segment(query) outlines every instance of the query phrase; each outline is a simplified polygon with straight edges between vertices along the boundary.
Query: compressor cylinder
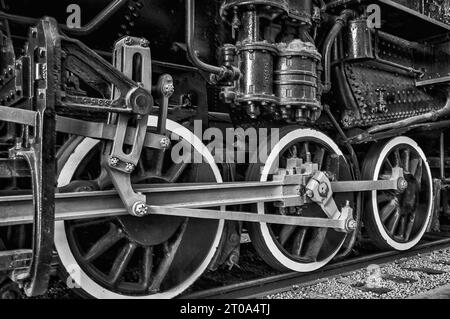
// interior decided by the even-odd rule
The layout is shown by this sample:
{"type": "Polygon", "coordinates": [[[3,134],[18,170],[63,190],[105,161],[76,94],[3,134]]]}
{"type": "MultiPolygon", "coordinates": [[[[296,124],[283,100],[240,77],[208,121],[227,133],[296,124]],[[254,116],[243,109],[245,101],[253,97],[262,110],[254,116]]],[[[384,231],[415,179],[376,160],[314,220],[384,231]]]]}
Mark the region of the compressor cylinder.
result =
{"type": "Polygon", "coordinates": [[[278,46],[279,56],[275,73],[275,93],[278,98],[282,116],[292,121],[299,122],[315,121],[320,115],[321,107],[318,89],[319,84],[318,73],[318,67],[320,63],[321,57],[313,44],[296,39],[288,44],[281,44],[278,46]]]}

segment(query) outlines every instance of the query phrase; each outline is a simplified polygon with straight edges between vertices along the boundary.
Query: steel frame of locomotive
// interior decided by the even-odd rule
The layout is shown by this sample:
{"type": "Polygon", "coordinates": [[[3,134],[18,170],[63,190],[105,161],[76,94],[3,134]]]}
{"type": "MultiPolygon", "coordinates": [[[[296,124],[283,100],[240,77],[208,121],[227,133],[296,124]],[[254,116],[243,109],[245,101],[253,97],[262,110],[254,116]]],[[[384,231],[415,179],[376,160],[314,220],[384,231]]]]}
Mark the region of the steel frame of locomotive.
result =
{"type": "MultiPolygon", "coordinates": [[[[164,247],[164,255],[154,273],[147,274],[144,290],[158,297],[172,297],[182,291],[161,288],[186,234],[189,218],[217,221],[222,228],[224,220],[264,225],[269,224],[336,231],[338,245],[313,268],[308,260],[300,258],[298,271],[308,271],[327,263],[341,249],[345,239],[351,241],[346,247],[347,253],[354,244],[360,227],[364,193],[388,192],[408,198],[411,185],[430,175],[425,156],[421,150],[413,146],[395,157],[405,165],[391,165],[390,174],[377,178],[368,175],[360,164],[354,149],[355,145],[389,139],[406,133],[433,130],[443,131],[450,123],[445,117],[450,111],[450,92],[444,106],[389,123],[375,125],[351,135],[341,125],[328,105],[321,106],[320,97],[331,88],[332,48],[343,28],[357,13],[350,6],[339,13],[325,40],[323,57],[310,48],[301,54],[301,59],[319,67],[323,58],[324,83],[318,84],[321,76],[308,78],[309,73],[302,73],[303,79],[295,78],[298,73],[289,71],[290,62],[282,62],[275,81],[277,98],[263,90],[269,81],[265,76],[257,77],[259,64],[250,63],[261,59],[270,64],[275,47],[256,39],[255,16],[265,10],[284,11],[288,1],[225,1],[222,11],[225,20],[229,9],[235,17],[242,13],[243,26],[231,23],[237,33],[240,27],[253,41],[242,41],[242,45],[224,47],[224,63],[220,66],[209,65],[199,59],[194,48],[194,0],[186,0],[186,50],[194,66],[211,75],[211,79],[222,88],[222,97],[241,106],[250,118],[257,117],[265,106],[281,107],[280,117],[315,121],[322,110],[348,153],[348,159],[338,150],[328,165],[347,168],[349,177],[341,181],[339,173],[331,174],[312,159],[307,147],[305,161],[294,155],[287,160],[286,167],[269,175],[270,168],[264,167],[261,178],[240,182],[223,182],[210,154],[204,151],[200,140],[192,138],[190,144],[201,154],[216,176],[216,182],[166,184],[136,183],[131,175],[138,169],[143,150],[151,150],[156,164],[151,176],[160,176],[163,169],[164,155],[171,146],[169,131],[187,134],[168,119],[169,100],[175,89],[172,75],[163,74],[153,86],[151,50],[146,39],[127,37],[116,43],[112,65],[81,42],[65,35],[92,32],[127,1],[115,1],[83,28],[70,30],[50,18],[38,20],[0,13],[0,18],[31,25],[25,54],[14,61],[2,78],[2,86],[12,93],[0,106],[0,120],[16,124],[20,129],[10,153],[10,159],[25,159],[31,170],[32,194],[0,197],[0,227],[32,224],[32,249],[0,250],[0,271],[22,286],[29,297],[43,294],[47,290],[55,242],[55,225],[69,221],[93,220],[111,217],[132,216],[133,220],[163,216],[177,217],[176,227],[169,232],[175,236],[164,247]],[[98,182],[113,186],[113,190],[92,189],[90,184],[74,181],[61,184],[58,179],[56,143],[57,132],[101,141],[100,159],[102,174],[98,182]],[[90,81],[103,81],[113,86],[111,98],[78,96],[66,87],[68,72],[90,81]],[[268,202],[281,211],[313,204],[320,208],[320,214],[312,216],[300,214],[261,214],[268,202]],[[298,82],[315,89],[303,100],[295,99],[298,82]],[[74,118],[73,114],[90,115],[101,114],[107,119],[103,122],[74,118]],[[257,203],[258,213],[235,207],[257,203]],[[354,200],[334,199],[341,194],[356,194],[354,200]],[[248,65],[239,67],[233,62],[237,56],[248,65]],[[283,111],[297,105],[297,111],[285,116],[283,111]],[[134,62],[137,55],[141,61],[138,65],[134,62]],[[294,98],[283,90],[294,92],[294,98]]],[[[402,236],[406,246],[398,245],[399,250],[408,249],[410,232],[416,232],[418,239],[424,233],[431,217],[432,205],[439,206],[438,188],[428,179],[425,195],[428,200],[427,212],[418,229],[412,229],[416,219],[410,215],[405,216],[402,236]]],[[[123,271],[121,261],[130,260],[137,246],[131,241],[120,253],[120,260],[113,263],[110,280],[115,284],[123,271]]],[[[416,86],[448,86],[448,76],[416,81],[416,86]]],[[[299,128],[294,133],[328,141],[327,137],[318,131],[299,128]]],[[[378,62],[413,74],[422,72],[372,56],[378,62]]],[[[438,181],[446,182],[444,167],[444,133],[441,133],[441,175],[438,181]]],[[[372,53],[363,46],[369,44],[358,42],[364,48],[351,53],[355,59],[372,53]]],[[[297,54],[290,47],[281,49],[280,57],[289,59],[297,54]]],[[[341,8],[344,1],[332,1],[326,8],[341,8]]],[[[449,34],[450,26],[432,21],[449,34]]],[[[291,12],[300,22],[312,19],[291,12]]],[[[135,242],[146,242],[137,233],[135,242]]],[[[202,264],[194,271],[205,270],[207,265],[202,264]]],[[[210,261],[214,254],[208,252],[205,260],[210,261]]],[[[379,32],[377,36],[389,38],[388,34],[379,32]]],[[[409,140],[405,138],[399,142],[408,146],[409,140]]],[[[410,195],[414,198],[412,206],[417,206],[416,195],[410,195]]],[[[388,144],[380,153],[389,153],[388,144]]],[[[388,5],[398,5],[391,1],[381,1],[388,5]]],[[[148,260],[153,260],[153,252],[148,252],[148,260]]],[[[397,227],[402,221],[389,221],[397,227]]],[[[120,225],[128,223],[129,219],[122,219],[120,225]]],[[[281,262],[277,260],[267,262],[272,265],[281,262]]],[[[113,244],[104,246],[105,251],[113,244]]],[[[190,136],[181,136],[189,141],[190,136]]],[[[405,40],[405,44],[416,45],[405,40]]]]}

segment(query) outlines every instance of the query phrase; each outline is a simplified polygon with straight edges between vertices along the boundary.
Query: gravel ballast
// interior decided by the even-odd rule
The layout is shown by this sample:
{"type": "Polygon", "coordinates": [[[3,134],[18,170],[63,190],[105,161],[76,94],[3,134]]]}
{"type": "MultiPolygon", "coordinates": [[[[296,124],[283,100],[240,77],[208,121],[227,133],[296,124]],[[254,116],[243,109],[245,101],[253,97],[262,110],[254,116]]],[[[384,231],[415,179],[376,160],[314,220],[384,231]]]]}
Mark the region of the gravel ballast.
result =
{"type": "Polygon", "coordinates": [[[402,299],[410,297],[450,284],[450,249],[446,250],[440,250],[430,253],[402,259],[395,262],[383,265],[372,265],[366,268],[334,278],[325,279],[317,283],[308,286],[302,287],[295,286],[289,291],[268,296],[267,299],[402,299]]]}

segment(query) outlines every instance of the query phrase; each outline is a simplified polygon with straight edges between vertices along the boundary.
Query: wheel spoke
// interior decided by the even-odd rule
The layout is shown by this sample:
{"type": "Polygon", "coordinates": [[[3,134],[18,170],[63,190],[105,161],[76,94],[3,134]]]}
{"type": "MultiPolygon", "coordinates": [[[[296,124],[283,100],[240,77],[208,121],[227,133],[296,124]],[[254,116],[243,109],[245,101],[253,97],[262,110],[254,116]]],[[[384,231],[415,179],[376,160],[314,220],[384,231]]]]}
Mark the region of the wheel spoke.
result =
{"type": "Polygon", "coordinates": [[[393,171],[392,170],[394,167],[389,159],[390,158],[386,158],[384,162],[384,164],[388,166],[389,171],[393,171]]]}
{"type": "Polygon", "coordinates": [[[417,182],[420,188],[422,181],[423,163],[423,161],[424,160],[420,159],[415,172],[413,175],[417,182]]]}
{"type": "Polygon", "coordinates": [[[304,145],[304,149],[305,155],[306,157],[306,154],[310,153],[310,151],[309,142],[306,142],[302,145],[304,145]]]}
{"type": "Polygon", "coordinates": [[[407,221],[407,217],[405,216],[401,216],[399,230],[397,235],[403,239],[405,238],[406,227],[407,221]]]}
{"type": "Polygon", "coordinates": [[[87,262],[91,262],[107,251],[109,249],[121,239],[124,237],[122,231],[118,229],[115,225],[111,223],[110,228],[107,233],[96,242],[83,257],[87,262]]]}
{"type": "Polygon", "coordinates": [[[414,176],[415,176],[416,173],[421,160],[420,158],[415,158],[410,161],[410,174],[414,176]]]}
{"type": "Polygon", "coordinates": [[[323,163],[325,155],[325,148],[321,147],[317,149],[314,155],[313,162],[318,164],[318,167],[319,171],[322,170],[323,163]]]}
{"type": "Polygon", "coordinates": [[[122,249],[115,259],[108,276],[108,283],[115,286],[119,281],[124,273],[133,255],[136,248],[137,247],[135,243],[128,242],[122,249]]]}
{"type": "Polygon", "coordinates": [[[151,282],[151,278],[153,267],[153,247],[151,246],[149,247],[145,247],[144,249],[142,267],[142,274],[141,283],[144,291],[147,291],[150,286],[151,282]]]}
{"type": "Polygon", "coordinates": [[[187,162],[183,160],[181,163],[175,164],[171,166],[164,176],[164,180],[165,180],[169,183],[173,183],[177,181],[188,166],[188,164],[187,162]]]}
{"type": "Polygon", "coordinates": [[[402,151],[402,162],[403,166],[402,166],[405,172],[410,172],[410,151],[409,149],[405,149],[403,153],[402,151]]]}
{"type": "Polygon", "coordinates": [[[289,149],[290,157],[298,157],[298,150],[296,145],[294,145],[289,149]]]}
{"type": "Polygon", "coordinates": [[[393,196],[394,197],[391,193],[384,191],[378,191],[377,198],[378,205],[386,202],[389,201],[393,200],[393,196]]]}
{"type": "Polygon", "coordinates": [[[181,242],[182,237],[183,237],[187,227],[188,219],[186,219],[184,223],[181,225],[176,239],[170,246],[168,242],[164,242],[164,257],[159,265],[150,287],[149,288],[149,292],[156,293],[160,291],[160,287],[169,270],[181,242]]]}
{"type": "Polygon", "coordinates": [[[408,221],[405,232],[404,238],[407,242],[408,241],[411,235],[415,219],[415,217],[414,215],[410,215],[408,219],[408,221]]]}
{"type": "Polygon", "coordinates": [[[323,245],[325,241],[328,230],[327,228],[315,228],[313,231],[313,236],[312,234],[311,239],[308,243],[304,256],[307,259],[313,261],[317,261],[317,258],[323,245]]]}
{"type": "Polygon", "coordinates": [[[165,150],[157,150],[155,153],[154,158],[154,162],[153,169],[151,170],[155,175],[160,176],[162,175],[163,163],[164,165],[165,150]]]}
{"type": "Polygon", "coordinates": [[[400,153],[398,147],[397,150],[396,148],[394,152],[395,166],[397,167],[401,167],[401,158],[400,153]]]}
{"type": "Polygon", "coordinates": [[[397,207],[397,203],[395,199],[392,199],[387,205],[383,207],[380,214],[380,218],[383,224],[384,224],[395,211],[397,207]]]}
{"type": "Polygon", "coordinates": [[[292,254],[298,256],[302,255],[301,254],[305,239],[307,230],[308,229],[304,227],[300,227],[300,228],[295,236],[293,241],[292,254]]]}
{"type": "Polygon", "coordinates": [[[399,210],[397,209],[394,214],[390,219],[387,226],[388,231],[392,237],[393,235],[394,237],[395,231],[399,223],[401,215],[400,214],[399,210]]]}
{"type": "Polygon", "coordinates": [[[279,241],[282,246],[284,246],[290,237],[294,232],[296,230],[297,226],[293,225],[283,225],[280,232],[279,237],[279,241]]]}

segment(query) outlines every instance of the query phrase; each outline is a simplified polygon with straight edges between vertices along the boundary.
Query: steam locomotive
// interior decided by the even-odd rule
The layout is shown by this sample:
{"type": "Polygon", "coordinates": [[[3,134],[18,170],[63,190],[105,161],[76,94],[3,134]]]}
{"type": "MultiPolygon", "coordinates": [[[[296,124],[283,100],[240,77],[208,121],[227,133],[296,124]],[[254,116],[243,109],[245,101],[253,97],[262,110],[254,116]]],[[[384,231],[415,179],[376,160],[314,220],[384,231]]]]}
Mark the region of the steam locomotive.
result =
{"type": "Polygon", "coordinates": [[[450,220],[447,129],[450,125],[450,0],[95,0],[46,1],[2,0],[0,20],[0,296],[10,296],[16,284],[30,297],[45,293],[55,269],[69,287],[83,295],[98,298],[172,298],[185,292],[204,272],[239,263],[241,236],[247,232],[261,260],[276,269],[310,273],[333,260],[347,257],[360,245],[371,245],[384,250],[408,250],[417,245],[427,231],[448,230],[450,220]],[[244,132],[229,144],[210,150],[207,142],[221,142],[205,130],[244,132]],[[241,152],[243,160],[219,161],[216,154],[241,152]],[[262,160],[246,147],[253,143],[268,154],[262,160]],[[251,135],[251,131],[271,130],[269,135],[251,135]],[[194,154],[201,160],[185,160],[194,154]]]}

